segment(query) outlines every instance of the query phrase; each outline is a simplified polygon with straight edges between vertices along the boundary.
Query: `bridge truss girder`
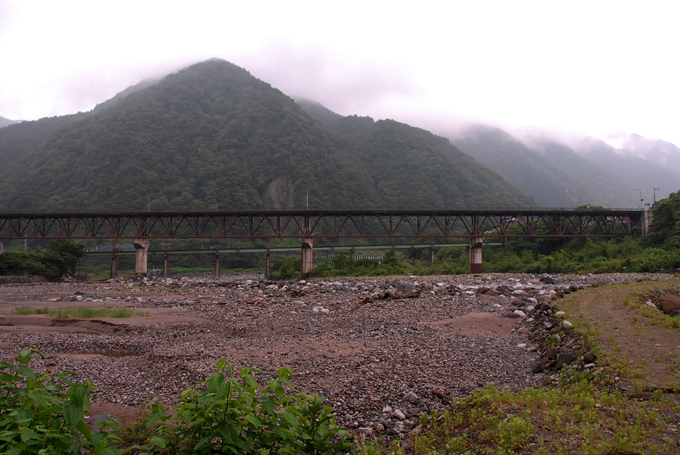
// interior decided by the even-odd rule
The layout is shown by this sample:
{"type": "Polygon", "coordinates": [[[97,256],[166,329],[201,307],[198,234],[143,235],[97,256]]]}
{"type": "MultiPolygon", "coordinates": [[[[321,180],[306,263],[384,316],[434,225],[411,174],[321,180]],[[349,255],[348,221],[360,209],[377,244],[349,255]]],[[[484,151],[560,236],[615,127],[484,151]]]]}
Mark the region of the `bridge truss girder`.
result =
{"type": "Polygon", "coordinates": [[[577,209],[463,209],[367,210],[206,210],[87,212],[0,212],[0,239],[56,239],[61,238],[84,239],[175,238],[254,238],[377,238],[381,237],[422,238],[470,238],[482,236],[488,238],[532,237],[608,237],[620,234],[630,234],[633,227],[641,223],[643,210],[577,209]]]}

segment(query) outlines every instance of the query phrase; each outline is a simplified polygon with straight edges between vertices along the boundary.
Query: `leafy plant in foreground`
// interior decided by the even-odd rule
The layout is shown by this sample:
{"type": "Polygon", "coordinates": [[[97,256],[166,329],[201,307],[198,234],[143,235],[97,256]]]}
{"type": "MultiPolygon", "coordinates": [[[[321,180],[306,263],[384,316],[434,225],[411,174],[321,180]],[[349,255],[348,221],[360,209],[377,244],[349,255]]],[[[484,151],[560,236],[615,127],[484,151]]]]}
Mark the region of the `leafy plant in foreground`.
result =
{"type": "Polygon", "coordinates": [[[202,384],[203,388],[190,387],[181,394],[181,401],[173,408],[172,419],[165,413],[164,406],[151,402],[151,412],[147,421],[149,427],[155,426],[160,419],[162,423],[148,445],[142,448],[148,453],[201,454],[231,453],[246,454],[276,454],[299,453],[322,454],[337,453],[349,448],[345,431],[340,429],[331,413],[333,408],[323,405],[326,398],[302,393],[287,396],[284,386],[292,389],[290,366],[277,370],[278,379],[271,380],[264,386],[259,384],[254,375],[260,371],[254,368],[245,368],[235,375],[232,365],[221,359],[217,365],[217,371],[202,384]]]}
{"type": "Polygon", "coordinates": [[[78,374],[71,372],[58,373],[54,378],[47,373],[37,374],[27,365],[34,353],[41,354],[34,350],[22,350],[16,358],[17,365],[6,361],[0,362],[0,453],[12,455],[27,454],[71,454],[92,453],[100,455],[113,455],[119,453],[112,444],[116,438],[103,430],[107,428],[117,429],[117,425],[112,419],[103,422],[101,431],[92,432],[85,420],[86,410],[89,406],[88,392],[95,388],[91,383],[77,383],[70,380],[78,374]]]}

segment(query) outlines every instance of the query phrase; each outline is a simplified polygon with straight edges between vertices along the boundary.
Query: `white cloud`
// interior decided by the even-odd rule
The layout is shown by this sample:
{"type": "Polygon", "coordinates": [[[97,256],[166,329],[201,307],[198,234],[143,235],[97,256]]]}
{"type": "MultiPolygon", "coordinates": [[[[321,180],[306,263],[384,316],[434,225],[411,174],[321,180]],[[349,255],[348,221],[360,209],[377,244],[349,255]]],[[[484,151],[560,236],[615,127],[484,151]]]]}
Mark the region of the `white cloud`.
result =
{"type": "Polygon", "coordinates": [[[394,118],[421,126],[459,122],[461,118],[483,119],[507,125],[561,128],[595,134],[624,130],[680,143],[677,106],[680,102],[680,68],[675,61],[675,43],[680,42],[673,2],[581,1],[562,3],[539,1],[425,1],[407,5],[385,1],[359,2],[265,1],[257,2],[197,0],[193,2],[157,1],[39,1],[5,0],[0,2],[0,115],[10,118],[34,118],[85,110],[146,77],[163,74],[190,63],[216,57],[232,61],[290,95],[314,98],[340,113],[394,118]]]}

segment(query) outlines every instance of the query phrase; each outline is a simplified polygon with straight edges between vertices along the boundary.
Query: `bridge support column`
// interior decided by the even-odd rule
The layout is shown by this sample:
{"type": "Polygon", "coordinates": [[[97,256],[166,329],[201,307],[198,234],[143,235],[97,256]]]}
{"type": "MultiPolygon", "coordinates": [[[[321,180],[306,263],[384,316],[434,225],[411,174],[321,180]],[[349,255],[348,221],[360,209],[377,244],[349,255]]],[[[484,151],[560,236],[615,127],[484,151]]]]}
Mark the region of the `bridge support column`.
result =
{"type": "Polygon", "coordinates": [[[117,260],[116,253],[112,254],[111,269],[111,279],[114,279],[118,277],[117,260]]]}
{"type": "Polygon", "coordinates": [[[216,252],[215,263],[215,268],[214,275],[215,279],[219,279],[221,274],[220,259],[220,255],[219,251],[216,252]]]}
{"type": "Polygon", "coordinates": [[[313,267],[313,238],[303,238],[301,248],[301,278],[305,279],[309,277],[312,271],[313,267]]]}
{"type": "Polygon", "coordinates": [[[271,255],[270,251],[267,251],[266,255],[264,276],[265,280],[269,280],[271,273],[271,255]]]}
{"type": "Polygon", "coordinates": [[[469,244],[470,269],[470,273],[475,274],[482,273],[482,253],[483,237],[471,237],[469,244]]]}
{"type": "Polygon", "coordinates": [[[135,275],[136,278],[147,277],[147,263],[148,249],[151,241],[147,238],[137,238],[133,240],[133,245],[136,250],[135,275]]]}
{"type": "Polygon", "coordinates": [[[646,210],[643,212],[642,227],[642,234],[643,236],[647,236],[652,222],[652,219],[653,215],[651,210],[646,210]]]}
{"type": "Polygon", "coordinates": [[[169,255],[167,254],[164,255],[163,272],[163,276],[164,278],[168,278],[169,276],[169,255]]]}
{"type": "Polygon", "coordinates": [[[429,251],[429,266],[431,266],[433,265],[435,256],[434,251],[434,247],[432,246],[430,246],[429,251]]]}
{"type": "Polygon", "coordinates": [[[4,250],[4,246],[2,242],[0,242],[0,254],[3,254],[4,250]]]}

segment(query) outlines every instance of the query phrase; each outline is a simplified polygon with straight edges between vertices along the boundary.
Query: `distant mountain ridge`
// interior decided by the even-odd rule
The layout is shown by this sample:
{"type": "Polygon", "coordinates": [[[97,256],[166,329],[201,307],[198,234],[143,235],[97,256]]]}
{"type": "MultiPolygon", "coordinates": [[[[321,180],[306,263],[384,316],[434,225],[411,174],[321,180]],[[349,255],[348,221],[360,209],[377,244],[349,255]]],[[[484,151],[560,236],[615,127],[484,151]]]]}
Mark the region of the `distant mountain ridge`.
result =
{"type": "Polygon", "coordinates": [[[594,138],[576,138],[568,144],[561,140],[542,135],[521,140],[498,128],[479,125],[462,132],[449,135],[450,140],[462,150],[500,174],[511,183],[531,195],[543,206],[562,207],[572,207],[590,204],[608,207],[643,207],[652,200],[655,187],[657,200],[680,189],[680,175],[671,167],[663,167],[594,138]]]}
{"type": "Polygon", "coordinates": [[[0,117],[0,128],[21,122],[22,121],[12,120],[8,119],[1,116],[0,117]]]}
{"type": "Polygon", "coordinates": [[[291,98],[228,61],[212,59],[169,75],[158,81],[147,81],[127,89],[90,112],[9,126],[0,130],[0,159],[7,165],[0,167],[0,210],[29,210],[211,208],[305,207],[308,193],[310,208],[348,207],[447,207],[482,206],[534,206],[535,201],[451,145],[446,139],[395,121],[328,117],[329,121],[337,121],[335,130],[306,114],[291,98]]]}
{"type": "Polygon", "coordinates": [[[616,144],[616,149],[622,150],[627,152],[663,167],[680,172],[680,148],[676,145],[667,141],[656,139],[649,139],[636,134],[628,134],[621,133],[609,136],[616,144]]]}

